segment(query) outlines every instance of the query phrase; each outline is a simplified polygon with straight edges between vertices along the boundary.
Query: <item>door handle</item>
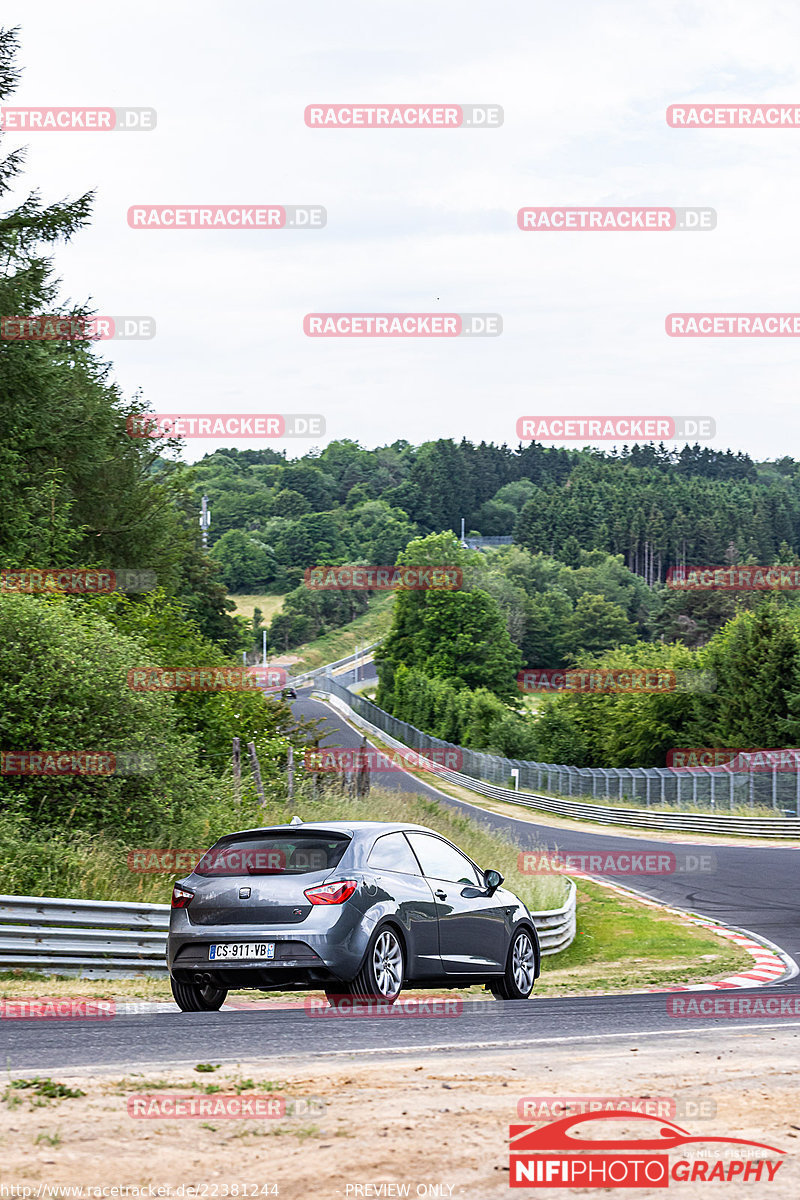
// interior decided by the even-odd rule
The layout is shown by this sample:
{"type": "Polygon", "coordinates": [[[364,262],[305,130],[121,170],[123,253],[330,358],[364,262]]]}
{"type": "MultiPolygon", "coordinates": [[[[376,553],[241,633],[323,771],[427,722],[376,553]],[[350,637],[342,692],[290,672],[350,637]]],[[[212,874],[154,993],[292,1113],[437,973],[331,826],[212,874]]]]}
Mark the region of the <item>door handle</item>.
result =
{"type": "Polygon", "coordinates": [[[443,890],[439,889],[435,891],[435,896],[439,899],[446,900],[447,894],[443,890]]]}

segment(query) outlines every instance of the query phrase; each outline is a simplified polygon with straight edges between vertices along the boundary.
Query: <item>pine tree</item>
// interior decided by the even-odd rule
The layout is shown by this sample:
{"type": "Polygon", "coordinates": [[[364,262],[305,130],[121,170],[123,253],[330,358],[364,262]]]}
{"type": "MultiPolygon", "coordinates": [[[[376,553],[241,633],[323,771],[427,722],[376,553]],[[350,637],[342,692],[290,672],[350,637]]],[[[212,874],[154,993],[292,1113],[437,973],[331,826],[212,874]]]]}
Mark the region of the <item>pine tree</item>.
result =
{"type": "MultiPolygon", "coordinates": [[[[0,514],[0,563],[9,567],[128,567],[153,570],[168,595],[188,596],[205,633],[237,645],[240,634],[226,612],[224,595],[199,544],[197,515],[184,486],[182,473],[162,461],[154,440],[129,436],[126,419],[144,409],[138,397],[125,402],[80,323],[91,315],[87,307],[59,305],[51,254],[56,245],[70,241],[89,220],[93,193],[46,205],[34,190],[0,217],[0,318],[60,315],[74,320],[75,337],[53,340],[19,339],[0,327],[0,514]]],[[[0,102],[6,101],[17,85],[17,30],[0,30],[0,102]]],[[[4,203],[19,180],[26,153],[19,149],[0,159],[0,198],[4,203]]]]}

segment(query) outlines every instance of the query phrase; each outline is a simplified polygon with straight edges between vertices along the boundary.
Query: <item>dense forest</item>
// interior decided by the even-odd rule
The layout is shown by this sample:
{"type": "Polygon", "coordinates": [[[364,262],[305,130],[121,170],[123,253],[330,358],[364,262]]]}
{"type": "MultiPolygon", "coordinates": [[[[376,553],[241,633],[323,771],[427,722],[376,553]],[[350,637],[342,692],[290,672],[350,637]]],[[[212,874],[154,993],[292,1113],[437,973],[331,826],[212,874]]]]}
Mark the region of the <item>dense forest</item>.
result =
{"type": "Polygon", "coordinates": [[[211,544],[230,590],[273,589],[279,591],[298,581],[297,569],[318,562],[340,562],[356,556],[360,561],[389,562],[414,534],[461,529],[488,537],[512,535],[516,544],[575,565],[580,549],[621,554],[627,567],[650,583],[663,581],[670,566],[754,560],[772,563],[779,552],[794,553],[800,546],[800,466],[791,459],[757,465],[745,454],[686,445],[682,450],[652,445],[573,451],[532,444],[515,448],[442,439],[415,447],[402,440],[370,451],[349,440],[339,441],[290,461],[272,450],[220,450],[197,463],[186,475],[195,500],[207,493],[213,513],[211,544]]]}
{"type": "MultiPolygon", "coordinates": [[[[800,465],[787,457],[776,463],[754,463],[747,455],[688,445],[679,450],[653,445],[573,452],[534,444],[516,448],[443,439],[416,447],[402,441],[370,450],[344,439],[290,461],[274,450],[220,450],[181,472],[180,479],[197,503],[206,494],[212,508],[211,558],[220,565],[222,581],[231,592],[287,594],[282,612],[272,619],[271,646],[283,652],[353,618],[364,608],[364,596],[310,593],[302,584],[303,569],[316,564],[354,562],[390,565],[413,538],[445,530],[459,533],[463,522],[469,535],[512,538],[516,547],[552,561],[544,572],[552,583],[563,566],[582,572],[586,592],[597,593],[587,572],[613,557],[615,571],[625,567],[626,590],[637,602],[622,606],[643,638],[675,637],[697,646],[739,608],[737,598],[720,593],[678,595],[664,587],[671,567],[742,562],[793,562],[800,543],[800,465]]],[[[578,601],[576,586],[550,588],[542,583],[528,608],[529,645],[525,661],[563,663],[571,647],[569,631],[563,627],[566,599],[578,601]]],[[[589,609],[586,598],[575,620],[598,624],[595,649],[609,644],[608,620],[626,641],[620,613],[589,609]]]]}
{"type": "Polygon", "coordinates": [[[665,766],[669,751],[682,746],[767,747],[797,746],[800,735],[800,600],[795,593],[728,592],[681,593],[660,585],[650,587],[624,565],[622,558],[597,551],[579,551],[579,565],[570,567],[555,558],[513,546],[481,552],[467,549],[450,533],[417,538],[400,557],[402,562],[421,565],[446,560],[462,567],[464,582],[461,592],[404,592],[397,597],[392,628],[378,651],[379,681],[376,702],[397,717],[447,741],[515,758],[587,766],[665,766]],[[674,683],[658,693],[607,690],[544,694],[533,712],[524,705],[524,667],[660,671],[674,683]]]}

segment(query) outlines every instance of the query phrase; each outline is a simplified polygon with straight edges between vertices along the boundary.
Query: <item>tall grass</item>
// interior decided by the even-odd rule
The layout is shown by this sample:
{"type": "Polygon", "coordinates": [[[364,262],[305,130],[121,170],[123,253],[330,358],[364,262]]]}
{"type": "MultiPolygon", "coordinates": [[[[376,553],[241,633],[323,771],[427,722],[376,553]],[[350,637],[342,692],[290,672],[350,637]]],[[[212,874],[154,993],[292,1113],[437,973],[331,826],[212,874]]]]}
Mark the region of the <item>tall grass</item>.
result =
{"type": "MultiPolygon", "coordinates": [[[[235,830],[289,822],[292,814],[286,801],[271,798],[263,808],[248,794],[238,807],[230,797],[220,797],[217,801],[186,816],[181,825],[154,830],[135,847],[106,834],[71,833],[37,829],[31,822],[13,814],[0,815],[0,890],[6,894],[149,902],[168,902],[173,881],[188,872],[184,869],[174,873],[144,873],[130,868],[128,855],[141,848],[204,850],[220,836],[235,830]]],[[[426,825],[452,840],[484,869],[495,868],[503,874],[507,885],[534,911],[563,905],[567,886],[560,876],[533,876],[520,874],[517,863],[519,848],[510,837],[491,830],[489,826],[428,797],[374,788],[368,797],[354,798],[333,791],[298,795],[293,808],[305,821],[346,820],[381,820],[426,825]]]]}
{"type": "Polygon", "coordinates": [[[356,645],[364,646],[378,640],[387,634],[391,625],[395,594],[383,593],[372,597],[367,610],[353,621],[330,631],[312,641],[294,648],[289,652],[299,657],[298,670],[311,670],[344,657],[355,651],[356,645]]]}

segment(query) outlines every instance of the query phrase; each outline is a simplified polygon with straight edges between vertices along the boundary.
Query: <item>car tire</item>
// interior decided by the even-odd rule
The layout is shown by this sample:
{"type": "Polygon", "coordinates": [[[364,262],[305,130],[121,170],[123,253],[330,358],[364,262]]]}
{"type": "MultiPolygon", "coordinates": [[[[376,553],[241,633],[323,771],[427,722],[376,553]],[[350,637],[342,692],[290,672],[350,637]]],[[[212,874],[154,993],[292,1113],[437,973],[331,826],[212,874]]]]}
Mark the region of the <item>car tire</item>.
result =
{"type": "Polygon", "coordinates": [[[529,929],[523,927],[517,930],[512,939],[508,954],[505,975],[491,981],[489,985],[492,994],[496,999],[515,1000],[528,999],[533,989],[536,970],[536,951],[533,937],[529,929]]]}
{"type": "Polygon", "coordinates": [[[361,969],[353,981],[347,985],[346,993],[360,1000],[393,1004],[400,994],[403,983],[405,967],[405,955],[402,941],[394,929],[388,926],[382,926],[373,934],[361,969]]]}
{"type": "Polygon", "coordinates": [[[170,983],[173,996],[180,1009],[185,1012],[218,1011],[227,997],[228,989],[218,987],[212,984],[200,985],[193,982],[183,982],[170,977],[170,983]]]}

